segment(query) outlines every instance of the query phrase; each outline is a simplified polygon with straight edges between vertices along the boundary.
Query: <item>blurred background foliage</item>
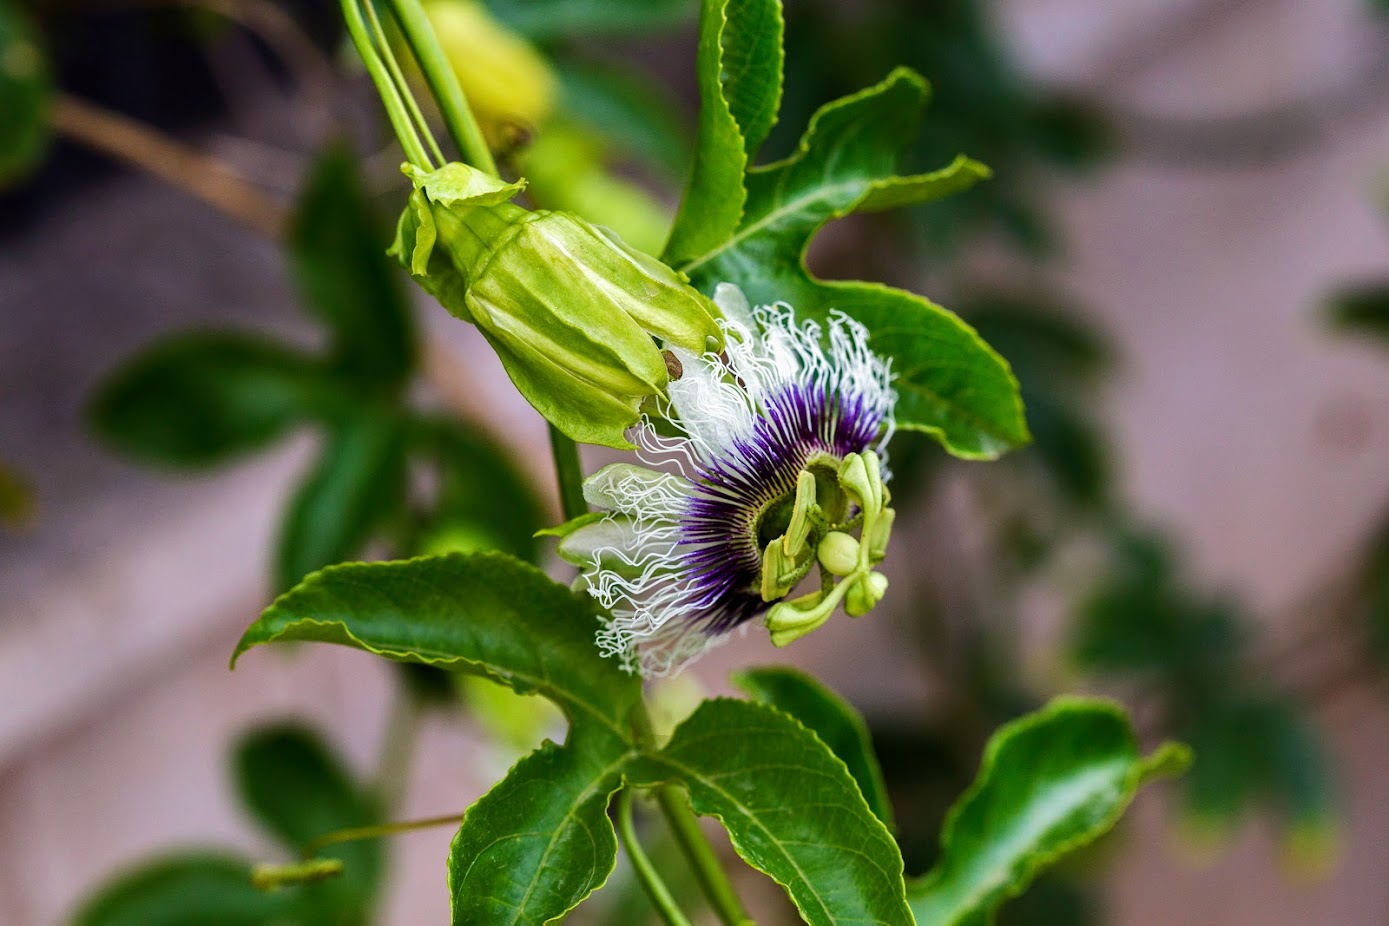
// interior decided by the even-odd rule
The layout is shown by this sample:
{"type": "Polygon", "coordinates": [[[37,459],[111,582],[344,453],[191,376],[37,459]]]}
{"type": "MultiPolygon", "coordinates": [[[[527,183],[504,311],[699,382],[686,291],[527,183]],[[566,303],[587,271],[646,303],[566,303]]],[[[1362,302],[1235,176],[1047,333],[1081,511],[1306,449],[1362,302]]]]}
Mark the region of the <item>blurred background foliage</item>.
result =
{"type": "MultiPolygon", "coordinates": [[[[924,280],[932,297],[960,313],[1011,362],[1023,389],[1034,445],[987,467],[953,461],[921,435],[900,435],[892,450],[898,508],[925,512],[928,551],[952,551],[893,597],[910,600],[922,670],[941,692],[926,726],[870,716],[910,875],[931,866],[945,809],[969,783],[989,732],[1082,677],[1129,702],[1148,736],[1171,736],[1194,746],[1197,762],[1183,781],[1182,832],[1210,848],[1256,812],[1276,819],[1290,857],[1315,870],[1334,861],[1337,822],[1336,777],[1308,708],[1314,691],[1293,690],[1241,602],[1199,586],[1185,574],[1179,543],[1125,505],[1098,402],[1122,361],[1084,307],[1040,281],[1066,259],[1065,245],[1040,191],[1055,173],[1102,170],[1124,149],[1110,116],[1085,100],[1055,96],[1029,83],[1012,60],[982,0],[856,4],[807,0],[787,9],[787,90],[766,157],[785,156],[815,107],[908,64],[929,78],[934,94],[914,166],[936,166],[963,152],[992,166],[995,179],[966,194],[903,213],[857,219],[828,252],[811,254],[822,273],[924,280]],[[1055,606],[1068,617],[1048,661],[1065,669],[1041,682],[1020,642],[1027,600],[1039,588],[1065,590],[1055,606]],[[983,272],[973,253],[1002,255],[983,272]]],[[[495,548],[535,561],[546,503],[502,445],[434,396],[422,372],[423,345],[404,286],[382,253],[391,233],[372,203],[398,199],[397,155],[347,86],[335,5],[315,0],[151,0],[128,4],[50,0],[25,8],[0,0],[0,237],[23,233],[27,216],[99,179],[107,154],[140,164],[140,131],[175,137],[228,109],[204,40],[233,29],[306,113],[278,139],[307,176],[292,208],[272,212],[260,229],[277,236],[306,315],[320,331],[314,352],[247,329],[182,331],[151,345],[112,372],[91,402],[91,432],[116,454],[170,470],[202,470],[254,454],[304,428],[319,434],[318,453],[283,512],[271,585],[283,591],[308,572],[350,558],[495,548]],[[93,130],[82,106],[98,106],[136,139],[93,130]]],[[[656,58],[686,42],[697,9],[691,0],[431,0],[427,7],[508,171],[528,177],[533,204],[576,211],[648,250],[660,250],[686,166],[693,114],[689,81],[656,58]]],[[[367,922],[386,849],[368,842],[347,863],[362,873],[289,896],[247,893],[248,859],[221,852],[160,860],[101,889],[78,923],[367,922]]],[[[319,832],[389,816],[390,782],[353,782],[326,745],[300,726],[256,730],[232,752],[243,805],[291,854],[319,832]],[[272,760],[293,791],[265,790],[272,760]]],[[[400,677],[403,704],[456,706],[464,700],[496,736],[518,750],[555,724],[525,703],[415,668],[400,677]]],[[[1102,847],[1069,864],[1003,911],[1006,925],[1104,923],[1091,887],[1105,857],[1102,847]]],[[[1381,538],[1365,548],[1330,630],[1358,634],[1381,659],[1389,652],[1389,519],[1381,538]]],[[[1389,282],[1356,284],[1332,299],[1336,328],[1384,344],[1389,337],[1389,282]]],[[[611,923],[647,921],[642,894],[620,878],[609,890],[611,923]]],[[[0,517],[26,511],[21,477],[0,469],[0,517]]],[[[256,178],[271,202],[300,186],[298,173],[256,178]]]]}

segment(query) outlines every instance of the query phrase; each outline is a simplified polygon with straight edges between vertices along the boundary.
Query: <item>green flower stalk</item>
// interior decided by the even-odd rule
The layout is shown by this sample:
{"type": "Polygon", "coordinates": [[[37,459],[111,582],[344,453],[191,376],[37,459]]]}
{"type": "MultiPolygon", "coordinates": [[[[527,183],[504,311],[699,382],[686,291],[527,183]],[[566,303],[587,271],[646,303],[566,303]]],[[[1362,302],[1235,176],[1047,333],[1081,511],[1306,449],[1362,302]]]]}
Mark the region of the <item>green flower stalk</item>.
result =
{"type": "Polygon", "coordinates": [[[416,188],[400,220],[392,252],[419,283],[454,315],[477,325],[499,356],[514,385],[541,414],[571,439],[625,449],[632,447],[624,432],[639,420],[642,402],[665,391],[669,376],[665,357],[653,338],[699,355],[722,347],[722,334],[711,304],[665,264],[623,244],[615,235],[566,212],[528,211],[508,201],[524,188],[524,181],[510,184],[458,162],[434,171],[405,166],[416,188]]]}

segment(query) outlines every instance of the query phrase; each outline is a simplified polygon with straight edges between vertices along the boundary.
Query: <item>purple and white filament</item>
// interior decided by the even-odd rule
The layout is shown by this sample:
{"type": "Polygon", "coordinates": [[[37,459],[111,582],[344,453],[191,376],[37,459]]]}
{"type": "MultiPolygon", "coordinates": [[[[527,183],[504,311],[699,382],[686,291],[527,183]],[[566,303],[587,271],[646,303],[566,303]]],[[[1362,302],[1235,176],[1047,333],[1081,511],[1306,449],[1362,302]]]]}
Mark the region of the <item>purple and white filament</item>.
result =
{"type": "Polygon", "coordinates": [[[884,448],[892,434],[895,397],[888,362],[869,351],[867,329],[841,313],[832,312],[825,328],[812,321],[799,322],[785,303],[749,309],[740,291],[724,283],[714,297],[725,316],[726,349],[722,355],[675,351],[684,373],[670,384],[666,436],[647,418],[634,434],[642,461],[660,470],[615,463],[587,480],[586,498],[609,513],[600,522],[578,529],[560,550],[583,567],[582,579],[591,593],[613,617],[598,633],[599,648],[648,678],[674,672],[771,607],[760,595],[761,551],[757,534],[759,520],[772,504],[794,495],[798,475],[811,461],[884,448]]]}

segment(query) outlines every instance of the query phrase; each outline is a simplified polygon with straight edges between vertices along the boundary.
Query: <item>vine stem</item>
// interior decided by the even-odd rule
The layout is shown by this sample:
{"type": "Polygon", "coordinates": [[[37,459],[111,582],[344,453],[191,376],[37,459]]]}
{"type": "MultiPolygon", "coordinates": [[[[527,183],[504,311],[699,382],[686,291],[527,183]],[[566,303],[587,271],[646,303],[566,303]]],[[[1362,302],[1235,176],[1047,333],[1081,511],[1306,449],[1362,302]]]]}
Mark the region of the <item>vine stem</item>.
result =
{"type": "Polygon", "coordinates": [[[281,239],[287,226],[288,210],[280,203],[263,193],[225,164],[120,114],[61,93],[54,99],[50,113],[50,123],[58,133],[69,139],[138,167],[191,194],[272,239],[281,239]]]}
{"type": "MultiPolygon", "coordinates": [[[[658,804],[677,843],[692,868],[706,898],[724,926],[756,926],[743,906],[715,853],[704,834],[683,790],[676,785],[668,784],[654,789],[658,804]]],[[[632,725],[638,742],[649,748],[654,746],[654,735],[648,711],[643,700],[634,711],[632,725]]]]}
{"type": "Polygon", "coordinates": [[[548,429],[564,520],[571,520],[586,514],[589,510],[583,494],[583,478],[582,467],[576,443],[551,424],[548,429]]]}
{"type": "Polygon", "coordinates": [[[317,838],[306,845],[301,854],[306,861],[316,857],[323,849],[335,844],[390,836],[427,828],[460,824],[463,819],[463,814],[452,814],[442,816],[394,822],[372,826],[348,828],[332,831],[317,838]]]}
{"type": "Polygon", "coordinates": [[[432,163],[416,131],[411,116],[386,66],[375,47],[372,36],[358,0],[341,0],[341,8],[349,34],[382,101],[393,129],[409,162],[429,169],[432,163]]]}
{"type": "Polygon", "coordinates": [[[386,0],[438,104],[446,126],[465,160],[478,169],[495,176],[499,174],[494,158],[452,66],[443,51],[435,32],[418,0],[386,0]]]}
{"type": "Polygon", "coordinates": [[[632,797],[631,789],[625,788],[618,794],[618,828],[623,844],[636,876],[667,926],[690,926],[690,921],[686,918],[640,844],[633,824],[632,797]]]}
{"type": "MultiPolygon", "coordinates": [[[[444,116],[445,125],[464,158],[475,167],[494,176],[499,176],[496,163],[459,83],[418,0],[387,0],[444,116]]],[[[746,913],[682,791],[675,785],[665,785],[656,790],[659,804],[684,854],[695,870],[696,877],[724,926],[754,926],[751,917],[746,913]]],[[[588,509],[583,497],[582,470],[576,443],[551,425],[549,433],[565,519],[582,516],[588,509]]],[[[644,701],[638,707],[633,721],[639,739],[649,746],[653,741],[651,723],[644,701]]]]}

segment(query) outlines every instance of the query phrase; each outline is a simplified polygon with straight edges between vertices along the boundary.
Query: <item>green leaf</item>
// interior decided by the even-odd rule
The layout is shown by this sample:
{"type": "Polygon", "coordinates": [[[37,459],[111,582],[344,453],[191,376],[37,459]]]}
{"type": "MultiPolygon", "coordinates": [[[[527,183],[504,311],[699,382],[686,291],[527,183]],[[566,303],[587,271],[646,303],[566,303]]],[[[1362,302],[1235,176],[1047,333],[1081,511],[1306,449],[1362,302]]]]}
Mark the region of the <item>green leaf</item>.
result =
{"type": "Polygon", "coordinates": [[[904,894],[902,857],[886,828],[872,812],[847,768],[816,735],[787,714],[766,705],[725,699],[708,700],[677,729],[664,749],[635,763],[628,772],[631,782],[643,786],[675,781],[687,787],[695,812],[718,818],[728,830],[735,849],[743,859],[784,886],[806,922],[816,926],[856,923],[913,924],[904,894]]]}
{"type": "Polygon", "coordinates": [[[166,465],[196,467],[210,465],[264,446],[295,424],[307,420],[322,408],[325,387],[322,370],[313,359],[268,340],[247,334],[200,332],[172,336],[141,351],[102,383],[87,413],[92,429],[113,447],[135,458],[166,465]]]}
{"type": "Polygon", "coordinates": [[[274,602],[246,632],[233,655],[233,662],[251,647],[275,641],[313,641],[348,645],[392,659],[484,674],[524,694],[538,692],[556,703],[574,725],[592,724],[625,741],[629,713],[640,700],[640,681],[600,654],[593,638],[599,626],[598,607],[589,596],[577,594],[533,567],[501,553],[439,555],[398,562],[337,565],[314,574],[274,602]]]}
{"type": "Polygon", "coordinates": [[[504,447],[476,429],[444,418],[415,422],[413,433],[414,446],[432,459],[439,479],[437,494],[426,524],[423,544],[431,552],[473,552],[492,548],[528,560],[534,560],[537,546],[535,535],[545,521],[534,487],[504,447]]]}
{"type": "MultiPolygon", "coordinates": [[[[357,785],[341,761],[315,733],[297,723],[283,723],[254,730],[238,743],[233,758],[234,778],[243,803],[265,830],[282,842],[295,858],[320,836],[340,829],[377,825],[383,821],[378,800],[357,785]]],[[[381,884],[385,854],[380,840],[356,840],[327,846],[319,856],[343,861],[342,874],[326,881],[295,889],[306,922],[330,924],[365,921],[381,884]]]]}
{"type": "Polygon", "coordinates": [[[622,155],[634,157],[672,179],[682,178],[688,170],[691,142],[687,128],[677,116],[680,107],[648,76],[611,64],[559,60],[556,64],[562,89],[564,113],[617,145],[622,155]]]}
{"type": "Polygon", "coordinates": [[[881,770],[873,749],[868,729],[860,715],[848,702],[807,674],[788,667],[763,667],[740,672],[734,676],[734,683],[756,699],[784,711],[799,721],[818,736],[830,750],[845,763],[872,811],[890,830],[893,826],[892,812],[881,770]]]}
{"type": "Polygon", "coordinates": [[[521,761],[497,785],[469,809],[449,853],[449,879],[455,924],[542,924],[555,922],[607,881],[616,861],[616,836],[607,809],[612,794],[621,786],[621,770],[631,755],[626,751],[613,752],[612,740],[576,727],[563,748],[548,741],[521,761]]]}
{"type": "Polygon", "coordinates": [[[251,886],[251,863],[236,855],[214,851],[191,851],[146,862],[102,887],[73,917],[70,926],[271,926],[291,921],[290,909],[295,899],[286,894],[265,894],[251,886]]]}
{"type": "Polygon", "coordinates": [[[385,413],[369,412],[333,424],[317,463],[295,493],[284,515],[276,553],[275,574],[278,589],[288,589],[309,573],[356,556],[386,518],[401,509],[406,489],[406,469],[400,422],[385,413]]]}
{"type": "Polygon", "coordinates": [[[719,246],[738,228],[745,200],[744,174],[756,150],[774,123],[781,90],[783,24],[778,0],[702,0],[696,72],[701,101],[691,173],[662,259],[675,267],[719,246]]]}
{"type": "Polygon", "coordinates": [[[512,27],[534,39],[555,39],[569,36],[610,34],[643,33],[680,24],[692,18],[695,9],[694,0],[487,0],[487,5],[497,17],[512,27]]]}
{"type": "Polygon", "coordinates": [[[41,47],[34,26],[18,5],[6,0],[0,0],[0,190],[19,181],[36,167],[46,150],[49,139],[48,119],[52,87],[49,63],[41,47]]]}
{"type": "Polygon", "coordinates": [[[303,192],[288,236],[291,263],[306,306],[331,329],[333,362],[357,385],[397,389],[404,385],[417,362],[414,327],[409,304],[384,249],[390,243],[384,228],[370,210],[352,155],[343,145],[332,145],[319,156],[303,192]]]}
{"type": "Polygon", "coordinates": [[[1330,309],[1331,320],[1334,326],[1350,333],[1372,338],[1382,343],[1389,343],[1389,282],[1377,282],[1346,289],[1334,296],[1330,309]]]}
{"type": "Polygon", "coordinates": [[[630,719],[641,698],[640,680],[599,654],[594,638],[600,620],[593,600],[549,579],[537,569],[500,553],[432,557],[393,563],[342,565],[314,574],[271,606],[244,636],[236,651],[276,640],[332,642],[349,645],[393,659],[481,673],[522,693],[538,692],[559,705],[571,723],[565,746],[546,745],[516,766],[496,788],[469,809],[451,852],[449,864],[457,924],[544,923],[560,917],[604,882],[613,864],[616,842],[605,808],[632,749],[630,719]]]}
{"type": "Polygon", "coordinates": [[[710,293],[720,281],[738,284],[754,305],[786,300],[802,317],[823,320],[837,308],[869,328],[873,350],[892,359],[899,399],[895,416],[899,427],[926,431],[938,437],[951,452],[966,458],[992,458],[1029,440],[1017,384],[1006,362],[955,315],[912,293],[866,282],[825,282],[812,277],[803,262],[807,247],[824,224],[857,211],[884,209],[924,202],[968,188],[989,174],[985,167],[962,156],[943,170],[912,176],[898,175],[904,147],[916,131],[927,87],[916,73],[900,68],[878,85],[825,106],[814,116],[797,152],[789,158],[748,172],[746,208],[735,232],[727,233],[722,221],[709,224],[696,242],[700,253],[684,248],[667,252],[700,289],[710,293]]]}
{"type": "Polygon", "coordinates": [[[1190,760],[1189,750],[1168,742],[1146,758],[1142,756],[1125,712],[1114,703],[1096,699],[1058,698],[1043,709],[1004,726],[990,739],[974,784],[950,811],[941,835],[942,855],[933,871],[910,886],[911,905],[919,926],[947,926],[985,923],[1002,902],[1021,893],[1042,869],[1112,829],[1143,783],[1155,776],[1179,772],[1190,760]]]}

